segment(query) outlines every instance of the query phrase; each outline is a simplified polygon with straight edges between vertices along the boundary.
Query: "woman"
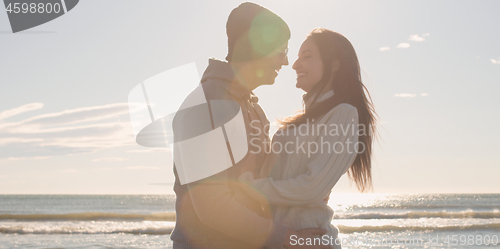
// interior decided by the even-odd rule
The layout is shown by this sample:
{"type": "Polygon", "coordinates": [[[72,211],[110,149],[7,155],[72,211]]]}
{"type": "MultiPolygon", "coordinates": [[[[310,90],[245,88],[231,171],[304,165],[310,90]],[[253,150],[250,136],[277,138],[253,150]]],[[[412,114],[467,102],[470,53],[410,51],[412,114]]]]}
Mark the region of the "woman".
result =
{"type": "Polygon", "coordinates": [[[246,172],[240,176],[240,180],[249,184],[250,188],[245,190],[248,194],[264,203],[263,207],[269,206],[275,220],[279,220],[295,230],[318,227],[327,228],[329,244],[337,238],[338,230],[330,222],[333,217],[333,211],[324,201],[341,176],[346,172],[361,192],[371,189],[371,162],[372,142],[375,131],[376,114],[367,90],[361,81],[359,62],[354,49],[349,41],[340,34],[326,29],[316,28],[307,37],[301,46],[299,56],[293,67],[297,74],[296,87],[304,90],[304,111],[281,122],[282,126],[275,134],[271,146],[271,153],[265,163],[259,180],[250,172],[246,172]]]}

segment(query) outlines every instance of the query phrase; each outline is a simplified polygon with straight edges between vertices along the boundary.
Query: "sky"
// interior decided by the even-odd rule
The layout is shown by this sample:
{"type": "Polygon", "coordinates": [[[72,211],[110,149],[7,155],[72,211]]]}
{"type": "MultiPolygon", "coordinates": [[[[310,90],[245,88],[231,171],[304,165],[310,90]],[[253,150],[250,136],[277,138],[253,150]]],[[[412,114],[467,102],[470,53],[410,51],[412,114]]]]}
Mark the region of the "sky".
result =
{"type": "MultiPolygon", "coordinates": [[[[227,53],[226,21],[231,10],[239,5],[239,1],[154,1],[84,0],[69,12],[53,21],[12,35],[6,12],[0,9],[0,194],[172,194],[173,175],[171,157],[165,149],[143,147],[136,144],[129,116],[128,95],[133,88],[145,80],[167,70],[194,62],[200,76],[204,72],[210,57],[224,59],[227,53]]],[[[317,27],[329,28],[346,36],[356,49],[362,71],[362,78],[372,97],[379,120],[379,138],[373,149],[373,193],[500,193],[499,123],[500,57],[499,1],[255,1],[255,2],[273,10],[288,23],[292,34],[289,44],[290,66],[297,58],[297,52],[307,33],[317,27]]],[[[301,108],[303,91],[295,88],[296,73],[288,66],[282,69],[273,86],[261,86],[255,91],[271,122],[295,113],[301,108]]],[[[356,193],[355,187],[345,175],[333,189],[334,193],[356,193]]],[[[165,93],[166,98],[196,86],[178,84],[165,93]]]]}

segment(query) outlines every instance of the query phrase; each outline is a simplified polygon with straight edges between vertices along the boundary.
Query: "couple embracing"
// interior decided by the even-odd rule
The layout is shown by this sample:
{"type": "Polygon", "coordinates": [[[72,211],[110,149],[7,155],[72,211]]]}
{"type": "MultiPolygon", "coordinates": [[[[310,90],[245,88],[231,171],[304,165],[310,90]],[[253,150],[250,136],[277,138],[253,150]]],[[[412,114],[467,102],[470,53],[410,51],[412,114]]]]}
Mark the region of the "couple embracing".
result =
{"type": "MultiPolygon", "coordinates": [[[[315,28],[301,45],[298,56],[292,67],[297,73],[296,87],[305,91],[303,98],[304,108],[302,112],[280,121],[280,127],[271,140],[268,135],[269,121],[252,90],[260,86],[273,84],[279,70],[289,64],[287,55],[290,36],[289,27],[278,15],[263,7],[253,3],[242,3],[230,13],[226,27],[228,39],[228,54],[225,61],[211,59],[201,79],[204,94],[207,101],[228,100],[237,104],[242,116],[248,151],[241,160],[236,161],[230,156],[233,163],[231,167],[199,180],[182,184],[177,167],[174,165],[176,202],[176,225],[171,235],[174,249],[201,248],[213,249],[233,248],[341,248],[337,228],[330,223],[333,217],[333,211],[327,204],[330,192],[342,175],[347,172],[361,192],[371,188],[371,155],[375,120],[375,112],[367,90],[361,81],[359,62],[354,49],[350,42],[341,34],[322,28],[315,28]]],[[[177,116],[173,122],[185,130],[195,129],[198,123],[177,116]]],[[[206,157],[210,157],[205,151],[178,151],[179,158],[206,157]]],[[[217,116],[227,115],[219,110],[208,114],[212,128],[217,127],[217,116]]],[[[229,153],[234,152],[237,148],[231,148],[228,136],[224,130],[229,153]]],[[[212,165],[201,163],[197,166],[201,171],[212,165]]],[[[213,105],[211,110],[218,110],[213,105]]]]}

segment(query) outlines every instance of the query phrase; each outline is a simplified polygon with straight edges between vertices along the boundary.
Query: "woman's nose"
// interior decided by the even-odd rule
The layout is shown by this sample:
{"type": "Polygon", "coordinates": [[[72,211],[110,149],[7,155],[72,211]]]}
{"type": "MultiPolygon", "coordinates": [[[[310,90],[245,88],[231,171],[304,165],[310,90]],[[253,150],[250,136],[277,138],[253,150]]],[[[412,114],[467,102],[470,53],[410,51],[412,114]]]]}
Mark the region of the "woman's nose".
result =
{"type": "Polygon", "coordinates": [[[292,66],[292,69],[297,70],[299,67],[300,69],[300,63],[298,63],[298,59],[297,59],[292,66]]]}

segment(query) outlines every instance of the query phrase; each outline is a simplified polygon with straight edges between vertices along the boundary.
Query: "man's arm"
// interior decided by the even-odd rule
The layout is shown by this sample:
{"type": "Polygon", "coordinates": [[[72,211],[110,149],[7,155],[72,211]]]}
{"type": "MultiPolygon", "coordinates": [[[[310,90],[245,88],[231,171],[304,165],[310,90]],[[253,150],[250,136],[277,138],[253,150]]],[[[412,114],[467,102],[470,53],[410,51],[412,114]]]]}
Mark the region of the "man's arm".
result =
{"type": "MultiPolygon", "coordinates": [[[[312,246],[296,245],[292,243],[292,238],[316,238],[327,233],[326,229],[316,228],[304,229],[297,231],[292,230],[280,224],[276,224],[271,220],[262,217],[247,208],[236,201],[232,191],[228,187],[227,170],[199,182],[188,184],[189,192],[193,205],[198,216],[203,223],[223,233],[240,240],[258,247],[279,248],[285,247],[290,248],[325,249],[334,248],[327,245],[318,245],[312,246]]],[[[254,201],[248,197],[249,201],[254,201]]]]}
{"type": "MultiPolygon", "coordinates": [[[[200,220],[207,225],[223,233],[247,243],[259,246],[266,246],[272,248],[281,248],[285,241],[285,235],[288,229],[284,226],[279,224],[274,224],[272,220],[264,218],[260,216],[235,200],[234,192],[228,186],[229,182],[227,169],[225,171],[197,182],[188,184],[189,194],[195,210],[200,220]]],[[[249,201],[254,201],[249,198],[249,201]]]]}

